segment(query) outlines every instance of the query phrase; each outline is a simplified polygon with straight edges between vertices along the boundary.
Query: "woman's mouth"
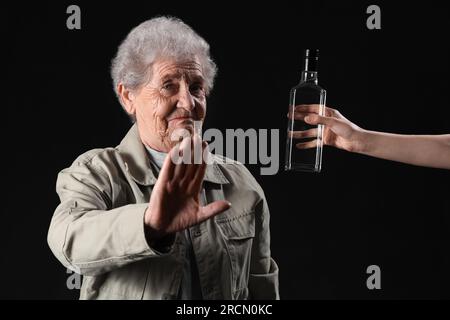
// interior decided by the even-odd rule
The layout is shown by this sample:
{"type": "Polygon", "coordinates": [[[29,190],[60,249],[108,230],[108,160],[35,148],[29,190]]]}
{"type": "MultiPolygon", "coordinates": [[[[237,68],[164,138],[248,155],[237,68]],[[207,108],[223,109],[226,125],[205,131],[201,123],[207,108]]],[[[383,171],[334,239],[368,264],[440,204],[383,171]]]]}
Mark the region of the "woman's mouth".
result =
{"type": "Polygon", "coordinates": [[[184,120],[189,120],[193,121],[194,120],[190,117],[184,116],[179,116],[181,117],[176,117],[169,120],[169,122],[175,120],[183,121],[184,120]]]}

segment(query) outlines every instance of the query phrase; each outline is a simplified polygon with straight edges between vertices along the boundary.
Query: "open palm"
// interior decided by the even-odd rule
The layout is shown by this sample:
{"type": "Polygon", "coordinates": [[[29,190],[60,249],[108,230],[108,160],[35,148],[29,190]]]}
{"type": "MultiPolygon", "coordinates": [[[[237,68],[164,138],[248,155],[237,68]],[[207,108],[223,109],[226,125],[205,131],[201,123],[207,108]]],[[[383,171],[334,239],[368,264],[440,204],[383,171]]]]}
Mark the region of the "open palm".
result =
{"type": "MultiPolygon", "coordinates": [[[[185,138],[180,147],[176,147],[172,149],[166,158],[161,170],[158,180],[154,187],[145,217],[145,224],[153,231],[153,236],[157,238],[186,229],[226,210],[231,206],[227,201],[216,201],[203,207],[200,202],[200,194],[207,165],[203,158],[201,164],[194,164],[193,162],[176,164],[172,161],[174,153],[182,153],[188,148],[194,147],[195,144],[202,143],[199,138],[185,138]]],[[[206,147],[205,142],[202,146],[203,151],[206,147]]]]}

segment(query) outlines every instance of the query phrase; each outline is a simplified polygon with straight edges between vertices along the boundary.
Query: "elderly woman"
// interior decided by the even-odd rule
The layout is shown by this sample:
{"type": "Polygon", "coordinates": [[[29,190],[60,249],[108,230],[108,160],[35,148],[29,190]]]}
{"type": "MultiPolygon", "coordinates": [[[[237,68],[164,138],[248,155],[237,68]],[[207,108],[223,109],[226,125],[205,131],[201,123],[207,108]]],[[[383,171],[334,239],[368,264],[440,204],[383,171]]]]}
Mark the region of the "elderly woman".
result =
{"type": "Polygon", "coordinates": [[[269,210],[262,189],[242,164],[213,155],[208,163],[174,162],[172,156],[182,154],[192,147],[207,148],[195,133],[194,123],[203,121],[206,113],[206,97],[213,87],[216,67],[210,56],[208,43],[179,19],[160,17],[146,21],[132,30],[120,46],[112,65],[112,78],[119,101],[134,123],[118,147],[91,150],[78,157],[70,167],[61,171],[57,181],[57,191],[61,201],[52,218],[48,236],[49,246],[61,263],[83,275],[80,299],[278,299],[278,267],[270,255],[269,210]],[[180,144],[173,136],[180,129],[190,133],[180,144]]]}

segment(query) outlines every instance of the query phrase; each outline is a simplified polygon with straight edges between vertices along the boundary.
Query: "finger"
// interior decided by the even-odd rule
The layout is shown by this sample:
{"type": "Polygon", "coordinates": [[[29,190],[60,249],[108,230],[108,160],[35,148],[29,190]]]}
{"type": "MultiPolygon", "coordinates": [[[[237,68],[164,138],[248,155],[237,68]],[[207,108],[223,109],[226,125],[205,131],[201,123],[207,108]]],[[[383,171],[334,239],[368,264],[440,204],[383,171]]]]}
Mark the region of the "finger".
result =
{"type": "Polygon", "coordinates": [[[319,114],[321,110],[321,106],[323,109],[323,105],[317,104],[300,104],[302,105],[297,105],[294,107],[294,111],[296,112],[305,113],[314,113],[319,114]]]}
{"type": "Polygon", "coordinates": [[[229,209],[231,207],[231,203],[227,201],[223,200],[219,200],[211,203],[206,206],[202,207],[198,218],[198,223],[202,222],[229,209]]]}
{"type": "MultiPolygon", "coordinates": [[[[310,113],[328,116],[329,117],[341,118],[342,116],[339,111],[321,104],[301,104],[303,105],[298,105],[293,107],[294,113],[310,113]]],[[[290,109],[290,113],[292,112],[290,109]]],[[[289,118],[289,113],[288,116],[289,118]]]]}
{"type": "Polygon", "coordinates": [[[308,149],[317,147],[317,139],[314,140],[306,142],[297,143],[295,146],[299,149],[308,149]]]}
{"type": "MultiPolygon", "coordinates": [[[[199,193],[201,188],[204,177],[206,172],[207,166],[207,162],[203,161],[202,164],[198,165],[195,169],[196,169],[188,188],[193,194],[195,194],[199,193]]],[[[202,146],[204,151],[206,147],[207,149],[207,143],[203,141],[202,146]]]]}
{"type": "Polygon", "coordinates": [[[323,124],[324,125],[331,126],[335,125],[338,120],[332,117],[321,116],[316,114],[310,114],[305,117],[304,120],[307,123],[313,125],[323,124]]]}
{"type": "Polygon", "coordinates": [[[172,161],[173,157],[173,153],[174,154],[179,152],[179,146],[174,146],[169,152],[163,164],[159,175],[159,179],[163,181],[169,181],[173,178],[175,166],[174,162],[172,161]]]}
{"type": "Polygon", "coordinates": [[[194,134],[192,139],[193,155],[193,163],[197,164],[201,164],[202,162],[203,149],[203,145],[201,137],[197,134],[194,134]]]}
{"type": "Polygon", "coordinates": [[[190,159],[185,159],[188,157],[190,158],[190,144],[191,138],[189,137],[185,137],[181,143],[179,149],[179,154],[182,158],[182,160],[180,163],[176,164],[173,177],[173,180],[178,181],[179,181],[183,178],[186,168],[186,162],[190,162],[190,159]]]}
{"type": "Polygon", "coordinates": [[[198,194],[200,192],[203,181],[206,171],[207,167],[207,163],[201,163],[203,164],[197,166],[193,178],[189,184],[188,188],[189,192],[190,193],[194,194],[198,194]]]}
{"type": "Polygon", "coordinates": [[[293,117],[295,121],[296,120],[301,120],[303,121],[305,117],[309,115],[313,115],[313,113],[296,112],[295,112],[293,117]]]}
{"type": "Polygon", "coordinates": [[[292,111],[291,108],[286,116],[290,119],[301,120],[303,120],[304,117],[311,114],[316,114],[312,112],[295,111],[297,110],[292,111]]]}
{"type": "Polygon", "coordinates": [[[295,107],[291,106],[289,106],[289,108],[287,116],[288,118],[292,118],[295,112],[295,107]]]}
{"type": "Polygon", "coordinates": [[[290,138],[299,139],[317,137],[317,136],[318,131],[317,128],[315,128],[311,129],[302,131],[288,131],[288,135],[290,138]]]}
{"type": "Polygon", "coordinates": [[[196,172],[200,166],[202,162],[202,157],[203,153],[202,144],[201,138],[197,135],[196,134],[193,136],[192,143],[192,149],[193,151],[191,157],[191,163],[186,165],[186,170],[183,177],[181,182],[183,186],[184,187],[188,188],[189,183],[193,180],[196,172]]]}
{"type": "Polygon", "coordinates": [[[208,164],[211,160],[212,162],[211,155],[209,152],[209,150],[208,143],[205,141],[201,141],[202,151],[202,159],[201,164],[205,163],[208,164]]]}
{"type": "Polygon", "coordinates": [[[289,119],[299,120],[303,120],[306,116],[310,115],[314,115],[316,113],[306,112],[299,112],[295,111],[294,113],[289,112],[287,116],[288,116],[289,119]]]}

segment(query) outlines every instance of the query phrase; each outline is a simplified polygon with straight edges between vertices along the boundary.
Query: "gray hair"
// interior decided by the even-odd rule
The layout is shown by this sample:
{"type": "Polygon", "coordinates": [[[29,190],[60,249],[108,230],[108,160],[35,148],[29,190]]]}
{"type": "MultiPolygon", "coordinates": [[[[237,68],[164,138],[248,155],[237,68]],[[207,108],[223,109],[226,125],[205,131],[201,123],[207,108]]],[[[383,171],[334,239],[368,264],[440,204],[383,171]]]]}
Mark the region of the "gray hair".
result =
{"type": "Polygon", "coordinates": [[[179,19],[172,17],[156,17],[142,23],[133,29],[119,46],[118,51],[115,57],[112,61],[111,74],[113,80],[114,90],[121,104],[122,104],[117,88],[120,82],[128,89],[132,90],[137,89],[148,82],[151,77],[151,64],[159,57],[169,57],[173,58],[177,61],[181,61],[190,58],[197,57],[201,65],[206,84],[206,90],[208,94],[212,89],[217,69],[216,65],[211,57],[208,43],[191,28],[179,19]]]}

